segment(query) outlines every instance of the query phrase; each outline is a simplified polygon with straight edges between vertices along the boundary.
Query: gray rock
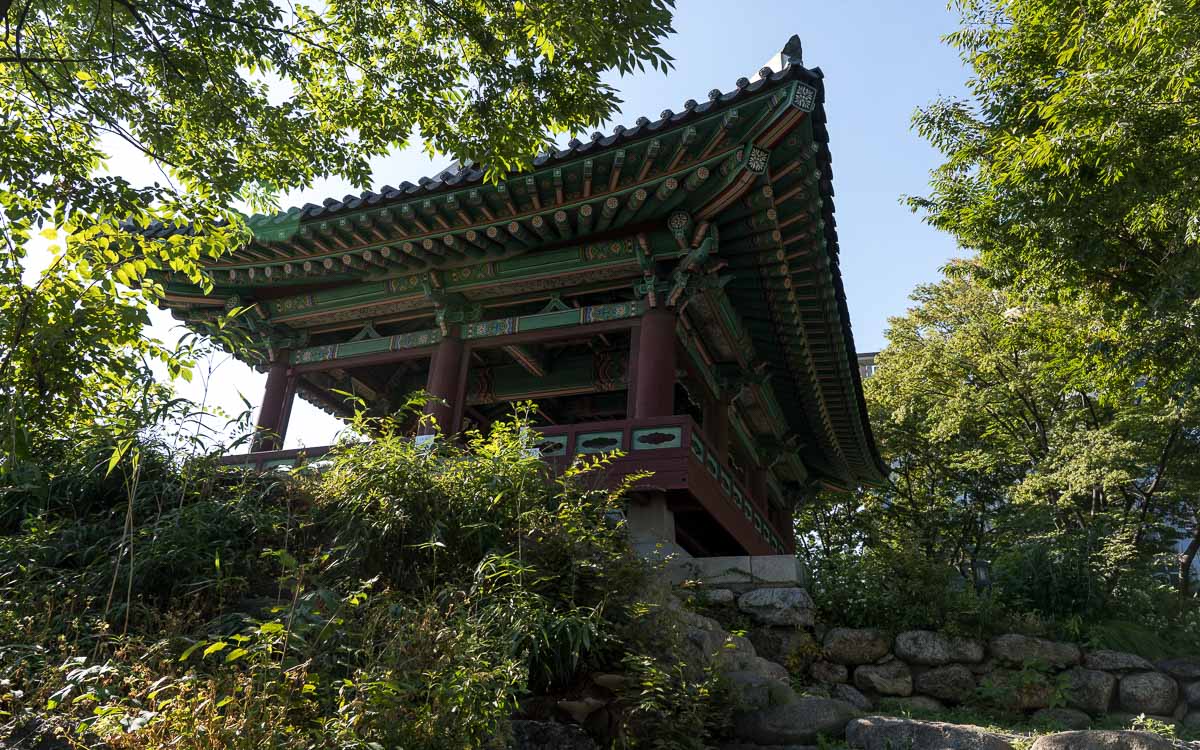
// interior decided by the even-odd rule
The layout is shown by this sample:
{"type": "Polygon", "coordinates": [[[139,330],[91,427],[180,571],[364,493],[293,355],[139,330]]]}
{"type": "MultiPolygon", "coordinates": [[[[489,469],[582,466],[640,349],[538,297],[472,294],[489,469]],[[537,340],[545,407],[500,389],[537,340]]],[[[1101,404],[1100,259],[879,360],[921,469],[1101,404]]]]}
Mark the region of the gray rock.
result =
{"type": "Polygon", "coordinates": [[[1008,634],[993,638],[989,644],[989,650],[992,656],[1002,661],[1020,666],[1030,662],[1040,662],[1050,666],[1063,668],[1079,664],[1081,657],[1081,651],[1077,645],[1014,634],[1008,634]]]}
{"type": "Polygon", "coordinates": [[[1113,672],[1138,671],[1154,671],[1153,665],[1145,659],[1134,654],[1108,650],[1098,650],[1084,654],[1083,666],[1090,669],[1101,670],[1113,672]]]}
{"type": "Polygon", "coordinates": [[[1065,730],[1081,730],[1091,728],[1091,717],[1085,712],[1069,708],[1047,708],[1036,711],[1031,718],[1031,722],[1036,726],[1065,730]]]}
{"type": "Polygon", "coordinates": [[[734,705],[744,710],[760,709],[767,707],[770,703],[769,685],[774,682],[754,672],[742,671],[727,672],[724,676],[733,695],[734,705]]]}
{"type": "Polygon", "coordinates": [[[597,744],[578,726],[554,722],[539,721],[515,720],[511,722],[512,737],[508,745],[509,750],[596,750],[597,744]]]}
{"type": "Polygon", "coordinates": [[[903,697],[911,695],[913,691],[913,680],[910,668],[901,661],[893,661],[888,663],[876,665],[868,664],[857,667],[854,672],[854,685],[859,689],[885,696],[898,696],[903,697]]]}
{"type": "Polygon", "coordinates": [[[678,609],[677,614],[682,623],[687,653],[684,660],[688,664],[700,669],[712,664],[716,656],[722,649],[728,635],[716,621],[685,609],[678,609]]]}
{"type": "Polygon", "coordinates": [[[1086,712],[1093,715],[1100,715],[1106,713],[1112,704],[1116,689],[1117,679],[1112,675],[1102,671],[1076,667],[1066,672],[1066,699],[1069,706],[1086,712]]]}
{"type": "Polygon", "coordinates": [[[606,705],[606,701],[601,700],[593,697],[586,696],[578,700],[561,700],[557,701],[556,706],[572,718],[575,723],[582,724],[593,713],[606,705]]]}
{"type": "Polygon", "coordinates": [[[831,697],[845,702],[850,704],[861,711],[871,711],[873,702],[857,689],[849,685],[843,684],[837,684],[831,687],[830,692],[831,697]]]}
{"type": "Polygon", "coordinates": [[[805,630],[792,627],[775,627],[761,626],[750,629],[747,635],[760,656],[787,666],[790,670],[803,671],[820,654],[820,648],[813,636],[805,630]]]}
{"type": "Polygon", "coordinates": [[[1189,706],[1195,707],[1200,706],[1200,681],[1196,682],[1191,682],[1185,685],[1183,691],[1183,695],[1189,706]]]}
{"type": "Polygon", "coordinates": [[[741,712],[734,716],[734,734],[740,740],[761,745],[781,745],[816,742],[819,734],[829,737],[840,737],[844,734],[847,722],[860,714],[852,705],[839,700],[809,697],[800,697],[796,701],[755,711],[741,712]]]}
{"type": "Polygon", "coordinates": [[[896,656],[909,663],[933,666],[939,666],[954,662],[975,663],[982,662],[984,658],[984,647],[982,643],[974,640],[946,635],[932,631],[916,630],[902,633],[895,637],[894,650],[896,656]]]}
{"type": "Polygon", "coordinates": [[[1173,750],[1175,744],[1153,733],[1128,731],[1073,731],[1043,736],[1035,741],[1030,750],[1173,750]]]}
{"type": "Polygon", "coordinates": [[[1186,681],[1200,680],[1200,657],[1182,657],[1163,660],[1156,663],[1158,669],[1178,679],[1186,681]]]}
{"type": "Polygon", "coordinates": [[[821,659],[814,662],[810,668],[810,674],[813,679],[819,682],[830,684],[846,683],[849,679],[849,669],[844,665],[834,663],[821,659]]]}
{"type": "Polygon", "coordinates": [[[761,709],[771,705],[780,705],[795,701],[796,697],[790,686],[785,682],[770,678],[756,672],[740,671],[725,674],[725,678],[733,691],[736,700],[741,710],[761,709]]]}
{"type": "Polygon", "coordinates": [[[977,675],[984,675],[988,674],[997,668],[998,664],[996,659],[990,657],[981,662],[966,665],[977,675]]]}
{"type": "Polygon", "coordinates": [[[887,656],[890,650],[890,641],[881,630],[870,629],[833,628],[826,633],[823,644],[826,660],[848,665],[870,664],[887,656]]]}
{"type": "Polygon", "coordinates": [[[845,730],[849,747],[864,750],[895,750],[899,748],[911,748],[915,750],[1013,750],[1010,739],[1000,735],[987,732],[977,727],[906,719],[874,716],[851,721],[845,730]]]}
{"type": "Polygon", "coordinates": [[[1182,720],[1182,725],[1189,730],[1193,731],[1200,730],[1200,711],[1189,711],[1182,720]]]}
{"type": "Polygon", "coordinates": [[[976,684],[975,676],[968,667],[960,664],[952,664],[931,669],[917,675],[914,684],[914,691],[951,703],[961,703],[975,694],[976,684]]]}
{"type": "Polygon", "coordinates": [[[946,711],[946,706],[940,701],[931,697],[919,695],[915,695],[907,697],[888,698],[889,707],[901,712],[921,712],[937,714],[946,711]]]}
{"type": "Polygon", "coordinates": [[[814,624],[814,603],[805,589],[792,587],[790,588],[767,588],[752,590],[742,595],[738,600],[738,608],[759,623],[766,625],[808,627],[814,624]]]}
{"type": "Polygon", "coordinates": [[[1174,679],[1160,672],[1143,672],[1125,675],[1121,678],[1118,689],[1118,698],[1121,709],[1133,713],[1169,715],[1175,711],[1179,697],[1177,684],[1174,679]]]}
{"type": "Polygon", "coordinates": [[[722,606],[733,605],[736,600],[736,595],[731,589],[703,589],[698,592],[698,600],[707,605],[722,606]]]}

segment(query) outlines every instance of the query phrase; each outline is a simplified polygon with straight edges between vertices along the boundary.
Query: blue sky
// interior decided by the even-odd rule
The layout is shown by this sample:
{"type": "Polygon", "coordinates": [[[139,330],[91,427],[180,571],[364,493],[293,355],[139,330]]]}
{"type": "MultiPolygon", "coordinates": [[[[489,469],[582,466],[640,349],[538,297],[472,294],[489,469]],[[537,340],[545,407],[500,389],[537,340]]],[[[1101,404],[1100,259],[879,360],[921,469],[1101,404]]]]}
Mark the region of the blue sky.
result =
{"type": "MultiPolygon", "coordinates": [[[[940,96],[962,93],[967,74],[954,51],[939,40],[956,27],[956,18],[942,0],[812,2],[808,0],[678,0],[673,34],[663,45],[675,58],[675,69],[667,75],[654,71],[611,80],[624,98],[623,110],[605,130],[644,115],[654,120],[663,109],[679,110],[689,97],[703,101],[711,88],[730,90],[739,76],[752,77],[795,32],[803,41],[805,65],[824,70],[842,267],[858,351],[872,351],[883,347],[887,317],[904,313],[913,286],[937,279],[940,267],[957,252],[952,239],[928,227],[899,202],[902,195],[922,193],[939,156],[909,128],[913,109],[940,96]]],[[[257,406],[265,378],[237,362],[221,362],[207,392],[208,402],[234,412],[241,410],[240,392],[257,406]]],[[[376,163],[375,187],[438,172],[449,160],[429,159],[416,145],[376,163]]],[[[293,412],[287,447],[325,444],[333,438],[341,424],[298,399],[293,412]]],[[[314,202],[352,192],[345,182],[325,181],[309,190],[287,194],[284,205],[314,202]]],[[[166,314],[155,315],[154,333],[167,338],[173,322],[166,314]]],[[[200,398],[201,379],[179,387],[183,395],[200,398]]]]}

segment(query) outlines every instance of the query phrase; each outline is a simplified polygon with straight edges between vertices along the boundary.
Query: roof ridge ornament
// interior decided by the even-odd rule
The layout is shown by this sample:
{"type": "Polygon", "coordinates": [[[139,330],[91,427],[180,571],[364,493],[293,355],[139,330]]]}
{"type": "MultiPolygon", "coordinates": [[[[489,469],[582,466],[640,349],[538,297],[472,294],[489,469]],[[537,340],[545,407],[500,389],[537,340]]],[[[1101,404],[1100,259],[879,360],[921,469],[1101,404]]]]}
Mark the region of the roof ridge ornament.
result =
{"type": "Polygon", "coordinates": [[[802,42],[798,35],[793,34],[785,44],[783,48],[768,61],[751,80],[752,82],[769,76],[774,72],[781,72],[792,65],[803,66],[802,42]]]}

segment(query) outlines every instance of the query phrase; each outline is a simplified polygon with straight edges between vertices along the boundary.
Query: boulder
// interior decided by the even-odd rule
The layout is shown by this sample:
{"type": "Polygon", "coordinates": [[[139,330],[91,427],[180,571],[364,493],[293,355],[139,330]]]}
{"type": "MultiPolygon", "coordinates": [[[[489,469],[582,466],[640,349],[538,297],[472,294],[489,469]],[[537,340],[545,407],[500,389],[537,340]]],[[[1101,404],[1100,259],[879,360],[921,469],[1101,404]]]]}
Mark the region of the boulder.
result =
{"type": "Polygon", "coordinates": [[[703,589],[698,592],[697,600],[705,605],[716,606],[730,606],[734,604],[736,600],[736,595],[731,589],[703,589]]]}
{"type": "Polygon", "coordinates": [[[801,672],[820,654],[820,647],[811,634],[804,630],[793,627],[775,627],[761,626],[750,629],[747,635],[759,655],[786,666],[791,670],[801,672]]]}
{"type": "Polygon", "coordinates": [[[864,750],[894,750],[898,748],[912,748],[916,750],[1014,750],[1009,737],[987,732],[977,727],[906,719],[874,716],[852,721],[846,728],[846,736],[849,747],[864,750]]]}
{"type": "Polygon", "coordinates": [[[756,672],[746,671],[738,671],[725,674],[725,678],[733,693],[737,704],[742,710],[761,709],[771,705],[780,705],[794,701],[796,696],[787,683],[767,677],[756,672]]]}
{"type": "Polygon", "coordinates": [[[511,738],[506,746],[511,750],[596,750],[597,744],[578,726],[555,722],[539,721],[515,720],[510,723],[511,727],[511,738]]]}
{"type": "Polygon", "coordinates": [[[861,711],[870,711],[872,708],[872,702],[861,692],[852,686],[845,684],[836,684],[831,687],[830,692],[831,697],[845,702],[850,704],[861,711]]]}
{"type": "Polygon", "coordinates": [[[1170,715],[1175,711],[1179,697],[1177,684],[1174,679],[1160,672],[1143,672],[1125,675],[1120,680],[1118,690],[1118,698],[1121,709],[1131,713],[1170,715]]]}
{"type": "Polygon", "coordinates": [[[985,675],[990,673],[999,666],[996,659],[989,657],[982,662],[969,664],[967,665],[975,675],[985,675]]]}
{"type": "Polygon", "coordinates": [[[1173,750],[1174,744],[1165,738],[1146,732],[1124,731],[1073,731],[1042,736],[1033,743],[1031,750],[1173,750]]]}
{"type": "Polygon", "coordinates": [[[1187,683],[1183,689],[1183,696],[1189,706],[1195,707],[1200,706],[1200,681],[1187,683]]]}
{"type": "Polygon", "coordinates": [[[759,710],[736,713],[734,720],[734,734],[740,740],[761,745],[783,745],[816,742],[819,734],[829,737],[840,737],[844,734],[847,722],[859,716],[858,710],[848,703],[833,699],[809,697],[801,697],[792,702],[759,710]]]}
{"type": "Polygon", "coordinates": [[[1102,671],[1077,667],[1064,673],[1066,680],[1066,699],[1068,706],[1081,710],[1093,715],[1105,714],[1111,706],[1116,689],[1117,679],[1112,675],[1102,671]]]}
{"type": "Polygon", "coordinates": [[[911,695],[913,691],[913,680],[910,668],[901,661],[893,661],[884,664],[874,665],[868,664],[857,667],[854,672],[854,685],[859,689],[885,696],[898,696],[902,697],[911,695]]]}
{"type": "Polygon", "coordinates": [[[1183,727],[1193,732],[1200,730],[1200,711],[1189,711],[1182,720],[1183,727]]]}
{"type": "Polygon", "coordinates": [[[1062,730],[1081,730],[1091,728],[1091,717],[1082,711],[1069,708],[1047,708],[1036,711],[1031,718],[1031,722],[1036,726],[1062,730]]]}
{"type": "Polygon", "coordinates": [[[684,609],[678,609],[677,614],[682,624],[686,651],[684,662],[700,670],[711,664],[724,645],[728,635],[715,620],[684,609]]]}
{"type": "Polygon", "coordinates": [[[578,724],[582,724],[587,718],[592,713],[606,705],[605,701],[590,696],[586,696],[578,700],[559,700],[556,705],[561,710],[571,717],[572,720],[578,724]]]}
{"type": "Polygon", "coordinates": [[[1158,669],[1180,680],[1187,681],[1200,680],[1200,657],[1182,657],[1163,660],[1156,663],[1158,669]]]}
{"type": "Polygon", "coordinates": [[[1090,669],[1114,672],[1141,671],[1153,671],[1154,667],[1150,662],[1143,658],[1134,654],[1109,650],[1099,650],[1085,653],[1082,666],[1090,669]]]}
{"type": "Polygon", "coordinates": [[[914,691],[951,703],[962,703],[975,693],[976,685],[975,676],[968,667],[960,664],[953,664],[930,669],[917,675],[914,684],[914,691]]]}
{"type": "Polygon", "coordinates": [[[770,588],[756,589],[743,594],[738,600],[738,609],[762,625],[781,626],[808,627],[814,625],[814,603],[805,589],[790,587],[788,588],[770,588]]]}
{"type": "Polygon", "coordinates": [[[894,652],[897,657],[911,664],[938,666],[954,662],[977,663],[984,660],[984,647],[982,643],[974,640],[946,635],[932,631],[914,630],[897,635],[894,644],[894,652]]]}
{"type": "Polygon", "coordinates": [[[992,656],[1002,661],[1019,666],[1032,662],[1040,662],[1053,667],[1063,668],[1079,664],[1082,653],[1076,644],[1057,642],[1015,634],[1008,634],[993,638],[989,644],[989,650],[992,656]]]}
{"type": "Polygon", "coordinates": [[[833,684],[844,683],[849,680],[849,670],[845,665],[839,664],[820,659],[812,664],[810,668],[810,674],[813,679],[822,683],[833,684]]]}
{"type": "Polygon", "coordinates": [[[1028,673],[1004,669],[998,669],[981,680],[983,690],[998,706],[1014,711],[1027,711],[1050,707],[1055,696],[1054,686],[1048,678],[1043,675],[1034,675],[1033,680],[1028,673]]]}
{"type": "Polygon", "coordinates": [[[891,643],[882,631],[870,629],[833,628],[826,633],[823,643],[825,658],[834,662],[847,665],[871,664],[888,655],[891,643]]]}

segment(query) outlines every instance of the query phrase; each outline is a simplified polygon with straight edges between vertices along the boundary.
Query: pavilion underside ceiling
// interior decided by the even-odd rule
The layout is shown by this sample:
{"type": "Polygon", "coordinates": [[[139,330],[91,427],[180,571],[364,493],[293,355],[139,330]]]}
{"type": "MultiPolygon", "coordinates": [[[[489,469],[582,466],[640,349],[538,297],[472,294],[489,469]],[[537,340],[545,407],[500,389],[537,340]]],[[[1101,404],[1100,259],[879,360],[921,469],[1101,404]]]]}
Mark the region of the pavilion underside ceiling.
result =
{"type": "MultiPolygon", "coordinates": [[[[534,170],[491,185],[474,166],[455,167],[434,178],[250,219],[254,242],[207,268],[215,286],[207,296],[188,283],[167,277],[167,303],[182,320],[202,329],[231,306],[250,306],[236,321],[263,350],[289,348],[295,366],[321,366],[298,386],[299,394],[333,411],[340,408],[329,392],[372,355],[434,345],[449,322],[483,341],[534,325],[556,327],[636,317],[646,305],[668,304],[680,308],[679,336],[713,388],[735,393],[738,422],[761,459],[792,466],[790,478],[800,481],[805,473],[839,486],[880,479],[882,470],[867,422],[838,262],[831,169],[820,72],[795,63],[723,93],[715,89],[703,104],[689,99],[681,110],[591,139],[536,159],[534,170]]],[[[492,368],[493,381],[474,384],[474,404],[503,395],[496,385],[516,391],[524,375],[536,378],[549,351],[509,349],[506,364],[492,368]]],[[[595,353],[574,353],[545,389],[576,394],[597,366],[595,353]]],[[[389,376],[393,388],[420,383],[416,369],[404,364],[389,376]]]]}

